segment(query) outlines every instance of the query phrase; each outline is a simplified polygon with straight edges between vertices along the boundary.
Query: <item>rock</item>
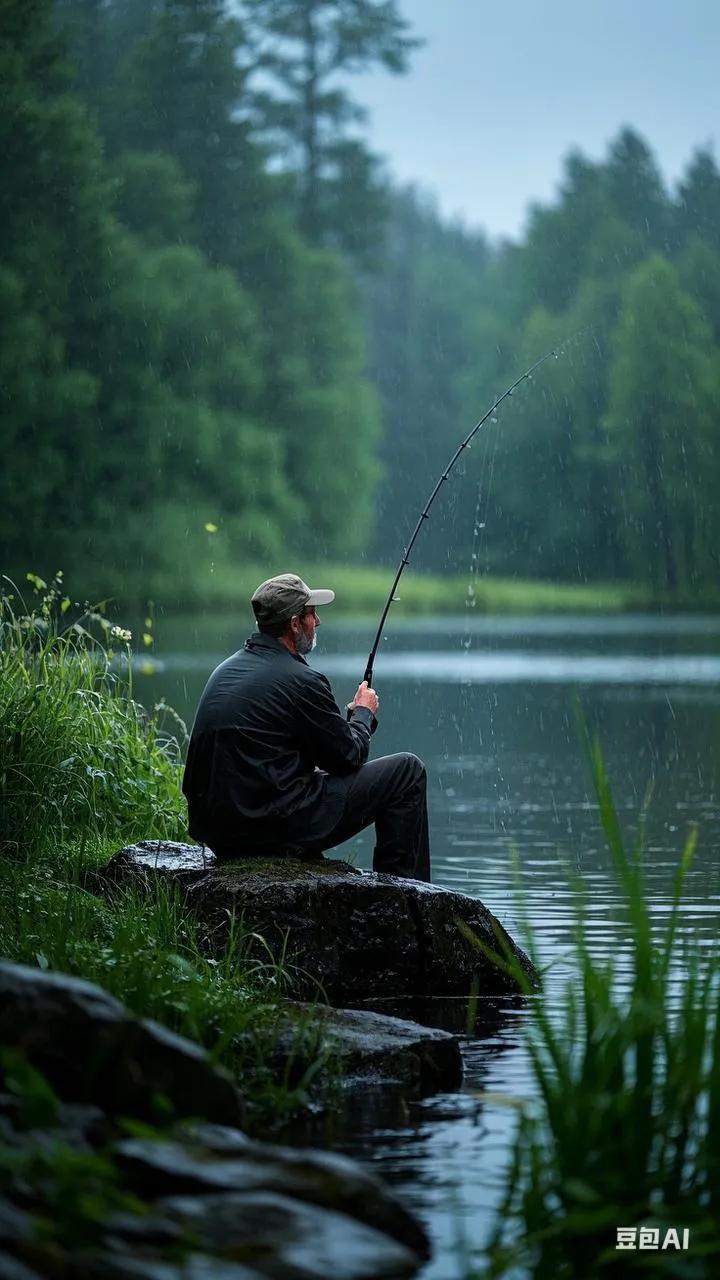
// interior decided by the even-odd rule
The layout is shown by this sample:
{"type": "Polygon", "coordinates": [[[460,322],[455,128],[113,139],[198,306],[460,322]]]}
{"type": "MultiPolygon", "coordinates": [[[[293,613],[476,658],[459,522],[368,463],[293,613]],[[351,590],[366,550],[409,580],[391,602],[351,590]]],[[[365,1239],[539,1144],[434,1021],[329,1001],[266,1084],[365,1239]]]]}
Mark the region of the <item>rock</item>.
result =
{"type": "Polygon", "coordinates": [[[173,1132],[177,1139],[195,1147],[201,1146],[216,1154],[227,1155],[244,1155],[252,1144],[251,1140],[243,1133],[232,1127],[200,1121],[190,1121],[178,1123],[173,1132]]]}
{"type": "Polygon", "coordinates": [[[26,1242],[32,1238],[33,1230],[33,1224],[30,1215],[4,1196],[0,1196],[0,1243],[3,1247],[16,1246],[21,1242],[26,1242]]]}
{"type": "Polygon", "coordinates": [[[242,1099],[229,1073],[212,1065],[206,1053],[198,1046],[152,1021],[134,1018],[119,1001],[94,984],[70,976],[2,962],[0,966],[0,1043],[20,1051],[47,1079],[64,1100],[97,1104],[112,1115],[133,1115],[140,1118],[154,1119],[153,1094],[168,1098],[177,1116],[196,1116],[200,1110],[208,1119],[231,1125],[242,1124],[244,1113],[242,1099]]]}
{"type": "Polygon", "coordinates": [[[296,1005],[289,1010],[288,1030],[280,1034],[277,1048],[278,1064],[284,1067],[298,1053],[295,1018],[306,1016],[321,1027],[324,1042],[341,1071],[344,1085],[394,1083],[402,1085],[405,1091],[416,1097],[458,1088],[462,1082],[463,1068],[459,1042],[456,1036],[396,1017],[365,1010],[337,1010],[321,1005],[296,1005]]]}
{"type": "MultiPolygon", "coordinates": [[[[0,962],[0,1040],[42,1073],[59,1097],[46,1088],[26,1100],[7,1067],[8,1091],[0,1093],[0,1120],[7,1146],[20,1161],[0,1200],[0,1250],[19,1259],[8,1280],[33,1280],[37,1276],[66,1280],[210,1280],[310,1280],[332,1271],[335,1280],[387,1280],[414,1275],[430,1252],[425,1229],[381,1181],[352,1160],[320,1151],[292,1149],[249,1140],[235,1125],[243,1106],[229,1076],[213,1067],[200,1049],[152,1024],[131,1017],[121,1004],[92,983],[0,962]],[[68,1147],[84,1155],[98,1151],[122,1195],[99,1217],[70,1233],[62,1209],[68,1147]],[[159,1090],[169,1098],[181,1120],[169,1138],[118,1138],[120,1117],[151,1115],[150,1098],[159,1090]],[[54,1195],[60,1208],[62,1229],[37,1235],[35,1217],[46,1214],[54,1195]],[[208,1121],[187,1118],[206,1110],[208,1121]]],[[[407,1066],[410,1043],[420,1061],[424,1034],[420,1028],[408,1029],[402,1068],[420,1076],[421,1066],[407,1066]]],[[[440,1034],[441,1055],[454,1038],[440,1034]]],[[[362,1015],[349,1015],[349,1026],[362,1022],[362,1015]]]]}
{"type": "Polygon", "coordinates": [[[212,852],[200,846],[162,840],[144,840],[119,852],[101,872],[94,869],[86,873],[86,887],[93,889],[110,884],[123,885],[130,877],[136,884],[144,882],[149,885],[156,875],[169,876],[181,886],[191,884],[217,865],[217,860],[212,852]]]}
{"type": "Polygon", "coordinates": [[[38,1273],[32,1270],[19,1260],[1,1251],[0,1252],[0,1277],[4,1280],[40,1280],[38,1273]]]}
{"type": "Polygon", "coordinates": [[[406,1247],[354,1218],[270,1192],[239,1192],[229,1195],[169,1198],[163,1202],[163,1211],[175,1215],[200,1241],[202,1246],[251,1264],[262,1276],[278,1280],[316,1280],[320,1277],[332,1276],[334,1280],[397,1280],[415,1275],[421,1260],[406,1247]]]}
{"type": "MultiPolygon", "coordinates": [[[[344,1214],[390,1236],[409,1248],[420,1257],[428,1257],[429,1245],[425,1231],[394,1194],[379,1179],[348,1158],[324,1152],[249,1142],[241,1156],[227,1157],[209,1149],[187,1147],[176,1142],[133,1138],[121,1141],[114,1147],[113,1156],[135,1194],[151,1199],[161,1196],[190,1194],[206,1196],[218,1192],[269,1192],[344,1214]]],[[[166,1202],[162,1200],[159,1206],[166,1212],[166,1202]]],[[[224,1137],[220,1145],[226,1149],[224,1137]]]]}
{"type": "Polygon", "coordinates": [[[108,883],[151,882],[153,877],[176,879],[185,887],[187,904],[207,928],[209,949],[221,953],[227,940],[230,910],[248,929],[260,934],[279,960],[282,955],[294,962],[289,975],[292,995],[300,999],[323,996],[334,1006],[349,1007],[417,997],[466,996],[474,986],[481,997],[519,991],[518,980],[484,953],[482,946],[496,952],[506,946],[531,984],[538,982],[531,962],[479,900],[426,883],[368,872],[359,873],[345,863],[250,860],[208,866],[206,857],[198,847],[164,841],[130,846],[117,853],[100,877],[108,883]],[[479,948],[461,929],[465,927],[482,944],[479,948]]]}

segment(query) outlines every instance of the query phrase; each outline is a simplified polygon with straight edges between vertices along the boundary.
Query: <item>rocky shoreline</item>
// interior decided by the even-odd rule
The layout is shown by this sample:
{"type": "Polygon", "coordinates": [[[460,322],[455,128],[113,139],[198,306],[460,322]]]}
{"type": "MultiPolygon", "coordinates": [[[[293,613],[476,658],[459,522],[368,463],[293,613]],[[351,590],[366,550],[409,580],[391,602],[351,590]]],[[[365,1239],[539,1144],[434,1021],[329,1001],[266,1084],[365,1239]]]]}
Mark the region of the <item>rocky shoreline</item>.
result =
{"type": "Polygon", "coordinates": [[[4,1277],[113,1278],[250,1280],[251,1276],[301,1280],[327,1273],[344,1280],[413,1276],[429,1253],[426,1231],[382,1182],[353,1161],[332,1154],[251,1141],[241,1130],[245,1106],[239,1086],[196,1045],[148,1020],[134,1018],[121,1003],[90,982],[2,962],[0,966],[0,1041],[3,1045],[3,1086],[0,1092],[3,1192],[0,1198],[0,1274],[4,1277]]]}
{"type": "MultiPolygon", "coordinates": [[[[430,1254],[425,1229],[382,1182],[353,1161],[321,1151],[296,1149],[252,1140],[243,1132],[247,1111],[241,1085],[199,1046],[150,1020],[138,1018],[92,982],[3,962],[0,967],[0,1042],[3,1046],[0,1100],[4,1193],[0,1200],[0,1274],[18,1279],[83,1277],[244,1280],[262,1276],[298,1280],[329,1274],[341,1280],[414,1276],[430,1254]]],[[[273,1070],[303,1069],[300,1027],[309,1023],[331,1069],[315,1081],[316,1096],[327,1097],[333,1079],[351,1090],[387,1085],[415,1097],[458,1088],[463,1078],[458,1035],[378,1011],[389,1002],[518,992],[536,981],[531,964],[480,902],[417,882],[358,872],[343,862],[298,863],[251,860],[218,867],[197,847],[152,841],[121,850],[103,870],[91,873],[86,888],[110,896],[129,883],[150,894],[160,881],[180,886],[187,910],[200,921],[209,955],[226,948],[229,913],[240,917],[259,947],[283,958],[290,982],[274,1051],[273,1070]],[[498,950],[515,961],[514,970],[492,960],[498,950]]]]}

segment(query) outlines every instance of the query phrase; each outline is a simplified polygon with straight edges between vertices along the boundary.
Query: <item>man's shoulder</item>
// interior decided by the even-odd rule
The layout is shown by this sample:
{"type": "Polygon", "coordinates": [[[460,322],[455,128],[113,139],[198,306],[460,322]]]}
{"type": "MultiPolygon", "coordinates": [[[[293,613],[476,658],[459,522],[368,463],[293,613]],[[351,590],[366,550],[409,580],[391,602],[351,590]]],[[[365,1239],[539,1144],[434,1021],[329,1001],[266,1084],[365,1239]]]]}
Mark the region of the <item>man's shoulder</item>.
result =
{"type": "Polygon", "coordinates": [[[254,685],[259,683],[270,686],[283,686],[297,690],[332,692],[330,682],[324,674],[312,667],[302,658],[291,653],[283,646],[276,642],[267,643],[263,636],[259,643],[253,643],[257,637],[251,637],[244,647],[226,658],[213,672],[209,682],[211,686],[245,685],[248,680],[254,685]]]}

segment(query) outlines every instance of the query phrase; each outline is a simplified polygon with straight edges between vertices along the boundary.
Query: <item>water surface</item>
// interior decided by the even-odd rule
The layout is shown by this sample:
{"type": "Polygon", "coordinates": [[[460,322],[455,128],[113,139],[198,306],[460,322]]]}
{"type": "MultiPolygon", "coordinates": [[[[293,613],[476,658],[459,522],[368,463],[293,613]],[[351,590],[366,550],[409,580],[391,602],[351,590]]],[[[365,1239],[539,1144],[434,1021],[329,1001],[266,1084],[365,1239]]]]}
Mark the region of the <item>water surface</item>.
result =
{"type": "MultiPolygon", "coordinates": [[[[699,823],[698,855],[688,880],[683,928],[715,941],[718,924],[720,824],[720,620],[711,617],[486,619],[473,617],[394,622],[381,647],[373,679],[381,699],[380,726],[373,742],[375,756],[407,748],[422,756],[428,768],[431,836],[435,882],[480,897],[513,935],[518,925],[509,851],[517,850],[529,915],[543,962],[561,960],[570,942],[577,875],[588,892],[591,943],[597,954],[624,956],[628,939],[599,825],[597,807],[578,742],[574,702],[579,699],[589,729],[601,736],[616,803],[629,842],[636,836],[640,808],[649,799],[646,839],[649,888],[657,921],[666,915],[678,855],[691,822],[699,823]]],[[[524,1008],[508,1004],[483,1038],[465,1044],[465,1084],[462,1092],[401,1106],[391,1097],[372,1097],[353,1109],[353,1124],[333,1136],[333,1144],[367,1161],[392,1181],[433,1232],[435,1256],[423,1273],[425,1280],[452,1280],[461,1273],[461,1241],[471,1255],[482,1243],[496,1200],[514,1122],[514,1109],[503,1100],[530,1097],[532,1084],[523,1042],[524,1008]]],[[[244,641],[245,628],[229,618],[197,621],[160,621],[159,636],[164,668],[139,688],[149,701],[163,694],[188,719],[211,668],[244,641]]],[[[352,697],[365,665],[373,628],[334,623],[326,609],[313,664],[328,673],[340,704],[352,697]]],[[[567,970],[557,962],[545,982],[556,1007],[567,970]]],[[[360,866],[370,865],[371,842],[365,837],[351,844],[360,866]]]]}

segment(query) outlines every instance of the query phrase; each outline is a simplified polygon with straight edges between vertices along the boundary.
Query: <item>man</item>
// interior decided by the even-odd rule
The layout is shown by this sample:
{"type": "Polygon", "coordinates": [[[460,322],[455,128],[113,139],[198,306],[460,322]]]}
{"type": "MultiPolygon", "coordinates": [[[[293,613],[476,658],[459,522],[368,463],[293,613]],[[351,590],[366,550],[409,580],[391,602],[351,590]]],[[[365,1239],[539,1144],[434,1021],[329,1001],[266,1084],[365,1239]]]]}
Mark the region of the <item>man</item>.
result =
{"type": "Polygon", "coordinates": [[[183,785],[189,808],[189,829],[194,838],[210,847],[221,861],[245,855],[284,854],[313,858],[345,841],[373,822],[377,833],[373,864],[375,870],[429,881],[430,877],[425,768],[415,755],[402,753],[367,762],[371,735],[377,726],[378,699],[374,690],[361,683],[345,717],[340,713],[327,679],[308,665],[304,658],[315,646],[319,606],[333,602],[334,591],[310,588],[295,574],[283,574],[261,583],[251,600],[259,631],[214,671],[202,695],[192,731],[183,785]]]}

